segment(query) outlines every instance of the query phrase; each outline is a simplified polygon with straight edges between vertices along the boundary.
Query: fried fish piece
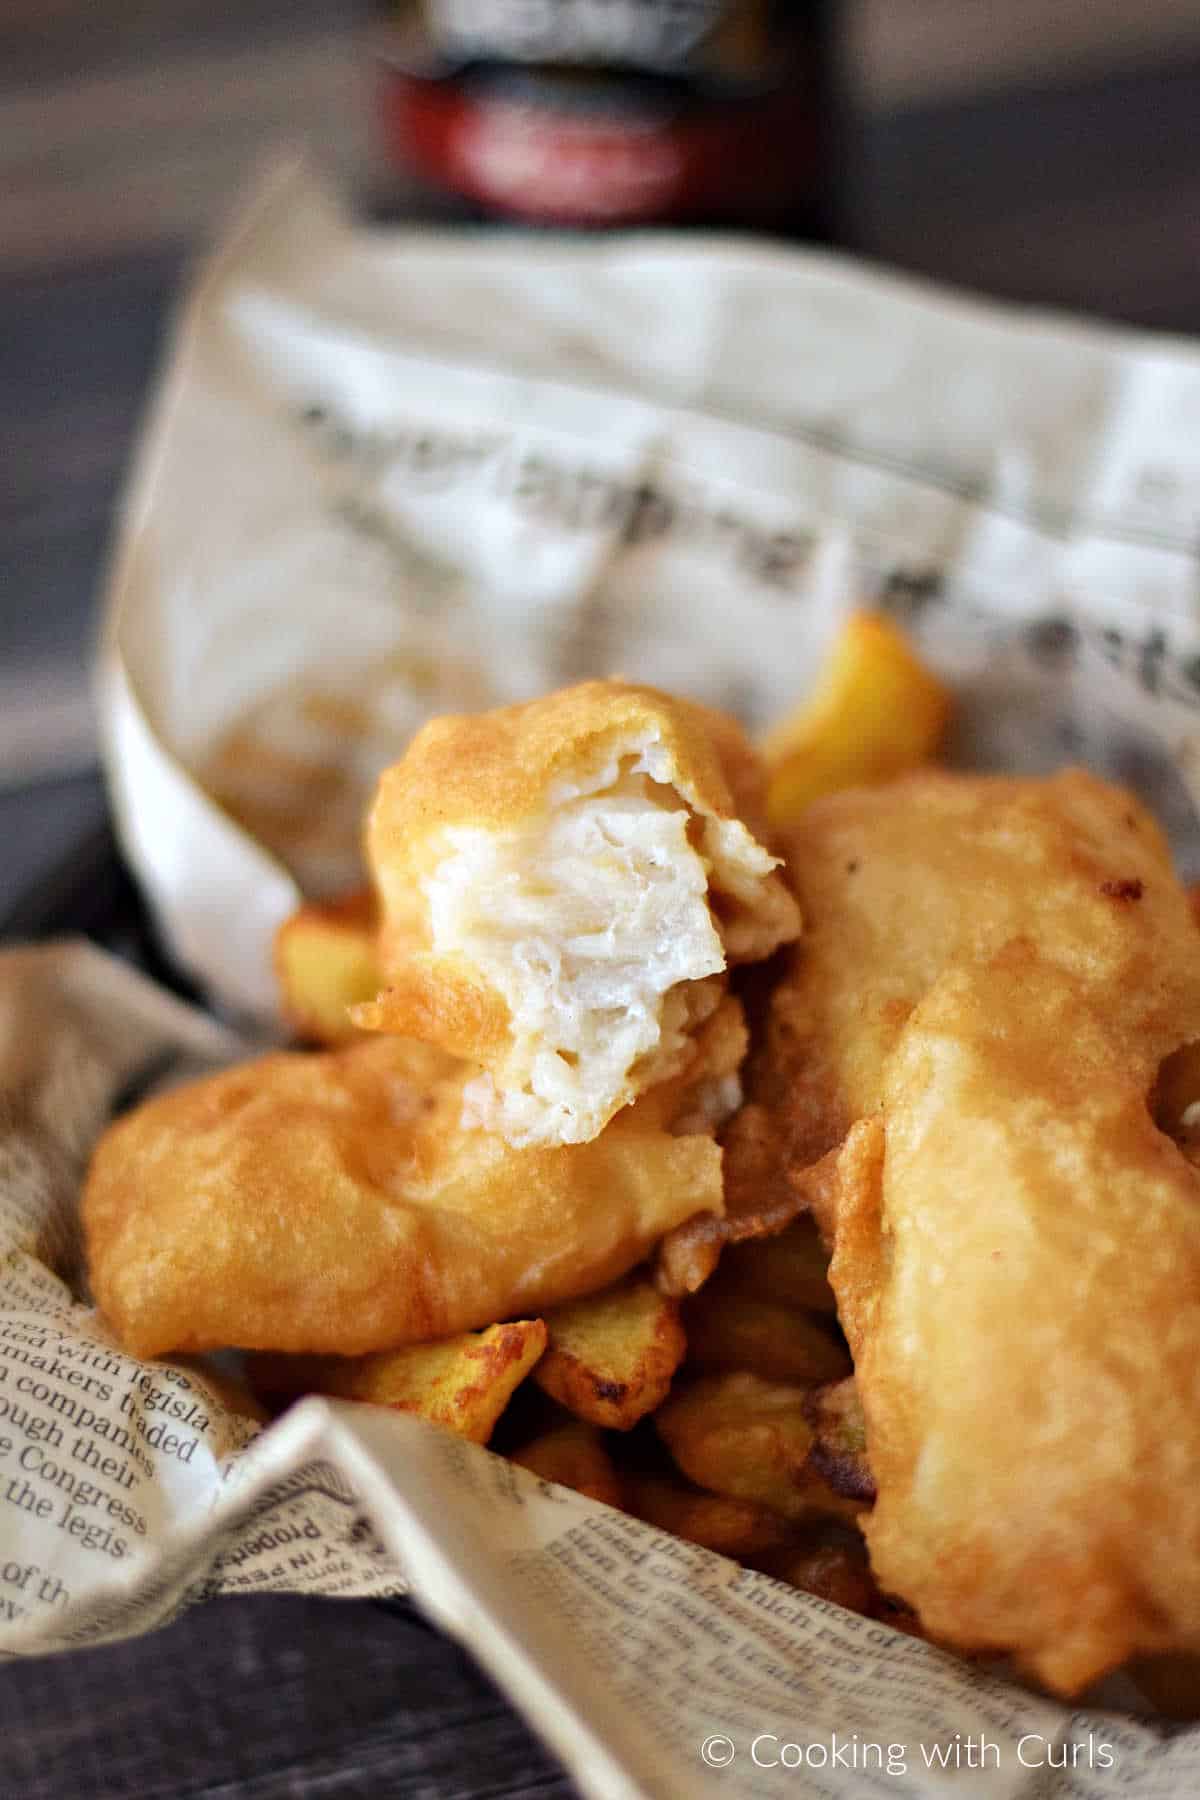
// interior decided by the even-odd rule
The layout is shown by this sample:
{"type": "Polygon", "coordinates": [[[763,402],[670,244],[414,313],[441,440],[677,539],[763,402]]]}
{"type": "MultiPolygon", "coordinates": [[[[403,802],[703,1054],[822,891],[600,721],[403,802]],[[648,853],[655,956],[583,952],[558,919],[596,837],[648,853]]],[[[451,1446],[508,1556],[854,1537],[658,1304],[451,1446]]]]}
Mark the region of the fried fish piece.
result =
{"type": "MultiPolygon", "coordinates": [[[[863,1526],[880,1586],[911,1604],[934,1639],[959,1648],[1009,1652],[1049,1688],[1071,1695],[1133,1654],[1200,1649],[1200,1174],[1154,1121],[1148,1104],[1162,1057],[1200,1036],[1200,972],[1155,917],[1147,889],[1140,954],[1111,932],[1084,958],[1074,919],[1051,912],[1039,942],[1016,937],[993,956],[947,968],[914,1011],[881,1075],[881,1111],[855,1125],[843,1151],[831,1276],[854,1359],[877,1502],[863,1526]]],[[[1179,932],[1195,932],[1178,889],[1179,932]]]]}
{"type": "Polygon", "coordinates": [[[381,951],[387,988],[353,1014],[359,1026],[416,1037],[481,1064],[484,1073],[464,1087],[465,1120],[519,1146],[589,1142],[622,1107],[687,1064],[693,1034],[718,1004],[729,965],[764,958],[800,932],[800,915],[773,856],[759,839],[763,778],[758,757],[732,718],[646,688],[610,681],[587,683],[535,701],[479,715],[436,719],[418,733],[403,760],[384,773],[368,824],[367,851],[383,907],[381,951]]]}
{"type": "MultiPolygon", "coordinates": [[[[589,1144],[515,1150],[500,1137],[462,1127],[462,1093],[474,1070],[438,1050],[402,1039],[371,1037],[330,1052],[273,1054],[152,1099],[109,1127],[95,1151],[84,1194],[83,1215],[94,1296],[125,1347],[140,1356],[217,1346],[357,1355],[488,1326],[602,1288],[642,1261],[665,1231],[703,1208],[722,1209],[721,1150],[703,1125],[695,1094],[710,1073],[703,1043],[689,1071],[626,1110],[589,1144]]],[[[733,1000],[709,1023],[716,1054],[740,1038],[723,1022],[733,1000]]]]}
{"type": "MultiPolygon", "coordinates": [[[[805,916],[805,931],[771,1000],[767,1028],[743,1075],[748,1100],[765,1110],[747,1143],[731,1136],[727,1177],[731,1195],[743,1185],[742,1164],[758,1190],[772,1192],[838,1147],[852,1124],[880,1105],[884,1067],[913,1009],[950,961],[990,955],[1018,936],[1048,947],[1063,966],[1108,994],[1111,1007],[1147,1006],[1161,978],[1156,962],[1168,943],[1174,948],[1186,908],[1160,827],[1134,795],[1075,768],[1046,779],[977,776],[922,770],[881,788],[848,790],[814,802],[785,841],[790,873],[805,916]]],[[[822,1174],[816,1171],[805,1196],[819,1204],[822,1174]]]]}
{"type": "Polygon", "coordinates": [[[864,1527],[880,1586],[917,1608],[923,1626],[938,1642],[1015,1654],[1046,1685],[1071,1694],[1132,1653],[1193,1647],[1200,1638],[1200,1505],[1193,1498],[1200,1459],[1200,1176],[1154,1115],[1183,1134],[1197,1093],[1200,987],[1194,920],[1157,825],[1129,793],[1077,770],[1044,780],[918,774],[883,790],[836,795],[811,806],[789,844],[808,932],[773,1000],[765,1042],[746,1075],[762,1124],[754,1145],[814,1208],[834,1246],[830,1277],[854,1360],[877,1506],[864,1527]]]}

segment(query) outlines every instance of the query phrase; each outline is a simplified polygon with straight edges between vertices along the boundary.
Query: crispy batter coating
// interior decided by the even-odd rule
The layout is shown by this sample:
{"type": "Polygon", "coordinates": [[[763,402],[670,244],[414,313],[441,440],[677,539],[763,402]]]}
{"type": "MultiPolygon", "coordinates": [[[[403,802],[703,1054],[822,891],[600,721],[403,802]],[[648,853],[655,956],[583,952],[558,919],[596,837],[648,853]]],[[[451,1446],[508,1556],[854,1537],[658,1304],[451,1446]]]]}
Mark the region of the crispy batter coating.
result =
{"type": "Polygon", "coordinates": [[[705,1129],[701,1094],[719,1058],[742,1041],[732,999],[716,1015],[687,1072],[627,1110],[590,1145],[515,1150],[498,1137],[461,1127],[462,1088],[472,1071],[439,1051],[400,1039],[373,1038],[327,1053],[271,1055],[153,1099],[111,1126],[96,1148],[83,1199],[93,1292],[124,1346],[137,1355],[222,1346],[357,1355],[485,1326],[602,1288],[643,1259],[664,1232],[701,1208],[721,1209],[721,1151],[705,1129]]]}
{"type": "Polygon", "coordinates": [[[1072,1694],[1131,1654],[1200,1645],[1200,1175],[1153,1115],[1186,1111],[1178,1079],[1160,1087],[1160,1063],[1200,1036],[1200,969],[1193,918],[1156,825],[1129,794],[1077,771],[1042,782],[920,774],[888,789],[837,796],[814,805],[790,847],[810,931],[773,1003],[766,1048],[753,1064],[753,1094],[775,1127],[776,1157],[817,1210],[834,1246],[830,1275],[855,1365],[877,1502],[864,1527],[880,1587],[914,1606],[931,1636],[960,1648],[1011,1652],[1047,1686],[1072,1694]]]}
{"type": "Polygon", "coordinates": [[[1109,1014],[1102,997],[1027,941],[1015,940],[990,961],[949,969],[914,1013],[885,1072],[882,1117],[855,1128],[883,1137],[882,1156],[860,1159],[839,1206],[832,1276],[855,1359],[878,1498],[865,1530],[879,1582],[914,1605],[934,1638],[963,1647],[1012,1651],[1049,1687],[1074,1693],[1132,1653],[1200,1646],[1200,1175],[1152,1120],[1147,1101],[1161,1056],[1185,1034],[1200,1037],[1200,991],[1147,1007],[1140,1030],[1109,1014]]]}
{"type": "Polygon", "coordinates": [[[620,682],[591,682],[533,702],[479,715],[436,719],[418,733],[404,759],[383,775],[368,825],[367,849],[383,908],[381,951],[387,988],[354,1016],[365,1028],[412,1035],[480,1063],[487,1072],[465,1090],[468,1120],[520,1144],[588,1142],[621,1107],[686,1064],[691,1037],[719,1002],[728,965],[764,957],[799,932],[799,913],[772,856],[756,836],[763,782],[756,755],[734,721],[695,704],[620,682]]]}
{"type": "Polygon", "coordinates": [[[780,1169],[806,1170],[841,1142],[852,1123],[879,1106],[883,1068],[912,1010],[947,964],[960,957],[986,956],[1017,935],[1050,944],[1064,965],[1136,1006],[1161,983],[1160,932],[1177,932],[1182,902],[1160,827],[1133,795],[1079,769],[1042,780],[921,771],[882,788],[848,790],[813,803],[786,842],[789,870],[804,913],[806,930],[772,999],[764,1044],[750,1059],[745,1078],[748,1099],[768,1109],[772,1120],[745,1145],[731,1145],[729,1185],[739,1186],[741,1164],[752,1157],[754,1185],[764,1190],[778,1183],[780,1169]]]}

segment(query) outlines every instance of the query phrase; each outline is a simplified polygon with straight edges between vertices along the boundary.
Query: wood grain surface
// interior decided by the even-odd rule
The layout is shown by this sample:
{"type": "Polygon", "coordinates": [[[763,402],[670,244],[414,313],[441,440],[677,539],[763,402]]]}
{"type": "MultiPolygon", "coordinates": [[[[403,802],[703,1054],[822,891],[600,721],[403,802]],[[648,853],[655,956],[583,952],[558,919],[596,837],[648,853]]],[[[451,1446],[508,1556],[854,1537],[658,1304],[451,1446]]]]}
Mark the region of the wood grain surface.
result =
{"type": "Polygon", "coordinates": [[[404,1604],[262,1597],[213,1601],[158,1633],[113,1647],[9,1665],[0,1672],[0,1728],[5,1748],[0,1793],[21,1800],[377,1800],[569,1800],[576,1792],[488,1681],[456,1647],[435,1633],[404,1604]]]}

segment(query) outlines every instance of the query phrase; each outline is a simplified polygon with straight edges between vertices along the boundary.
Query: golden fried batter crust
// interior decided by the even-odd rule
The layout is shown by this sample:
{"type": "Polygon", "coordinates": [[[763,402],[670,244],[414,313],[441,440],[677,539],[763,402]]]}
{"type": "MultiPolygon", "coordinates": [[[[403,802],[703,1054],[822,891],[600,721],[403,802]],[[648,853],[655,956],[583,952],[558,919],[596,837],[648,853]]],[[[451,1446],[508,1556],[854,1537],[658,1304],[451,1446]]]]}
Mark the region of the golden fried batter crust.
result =
{"type": "Polygon", "coordinates": [[[959,963],[940,978],[909,1020],[884,1075],[882,1113],[856,1126],[846,1146],[831,1276],[855,1360],[878,1499],[864,1526],[879,1583],[914,1606],[931,1635],[964,1649],[1010,1651],[1046,1685],[1070,1695],[1133,1654],[1200,1645],[1200,1175],[1153,1122],[1147,1103],[1160,1059],[1184,1037],[1200,1037],[1200,983],[1143,1012],[1140,1027],[1114,1014],[1071,972],[1019,938],[985,963],[959,963]]]}
{"type": "Polygon", "coordinates": [[[763,1046],[751,1058],[746,1077],[747,1096],[772,1111],[780,1148],[793,1171],[812,1165],[841,1142],[852,1123],[879,1106],[883,1068],[913,1008],[949,961],[991,954],[1016,935],[1053,945],[1055,957],[1081,976],[1118,990],[1135,1009],[1161,983],[1159,931],[1175,934],[1181,919],[1181,898],[1160,826],[1133,795],[1079,769],[1041,780],[921,771],[880,788],[847,790],[812,804],[785,844],[789,873],[805,917],[805,936],[788,954],[788,967],[772,998],[763,1046]]]}
{"type": "Polygon", "coordinates": [[[125,1347],[138,1356],[219,1347],[358,1354],[490,1325],[605,1286],[643,1259],[663,1233],[698,1211],[722,1209],[721,1153],[708,1131],[703,1090],[745,1043],[736,1002],[728,1000],[712,1019],[686,1075],[655,1090],[588,1145],[514,1150],[499,1138],[460,1126],[462,1086],[473,1071],[436,1050],[399,1039],[372,1038],[329,1053],[274,1054],[154,1098],[111,1126],[96,1149],[82,1202],[91,1278],[97,1301],[125,1347]]]}
{"type": "MultiPolygon", "coordinates": [[[[962,1649],[1011,1652],[1046,1685],[1071,1694],[1131,1654],[1200,1644],[1200,1174],[1154,1120],[1162,1060],[1200,1037],[1200,968],[1193,917],[1156,824],[1129,793],[1077,770],[1044,781],[920,774],[879,790],[846,792],[813,805],[788,846],[807,931],[772,1002],[763,1047],[751,1058],[755,1166],[786,1172],[834,1245],[830,1276],[854,1359],[878,1501],[865,1529],[880,1586],[916,1607],[927,1632],[962,1649]]],[[[1191,1058],[1176,1066],[1171,1109],[1182,1111],[1191,1058]]],[[[728,1134],[729,1192],[738,1190],[739,1133],[728,1134]]]]}
{"type": "Polygon", "coordinates": [[[616,680],[592,680],[529,702],[481,713],[437,717],[419,731],[402,760],[384,773],[368,827],[372,855],[378,862],[421,870],[428,838],[447,825],[464,824],[493,829],[520,822],[541,807],[546,791],[558,782],[573,783],[601,768],[627,744],[652,739],[661,745],[681,781],[704,809],[720,817],[741,817],[759,837],[765,835],[763,804],[765,785],[760,760],[739,725],[729,716],[695,702],[616,680]]]}
{"type": "Polygon", "coordinates": [[[386,987],[353,1014],[360,1027],[420,1038],[483,1065],[488,1075],[465,1095],[469,1113],[516,1144],[582,1142],[597,1134],[618,1109],[681,1066],[689,1038],[717,1004],[728,965],[767,956],[801,929],[796,903],[760,837],[763,777],[757,756],[733,719],[646,688],[599,680],[487,714],[436,719],[419,732],[402,761],[383,774],[367,828],[367,851],[382,905],[381,957],[386,987]]]}

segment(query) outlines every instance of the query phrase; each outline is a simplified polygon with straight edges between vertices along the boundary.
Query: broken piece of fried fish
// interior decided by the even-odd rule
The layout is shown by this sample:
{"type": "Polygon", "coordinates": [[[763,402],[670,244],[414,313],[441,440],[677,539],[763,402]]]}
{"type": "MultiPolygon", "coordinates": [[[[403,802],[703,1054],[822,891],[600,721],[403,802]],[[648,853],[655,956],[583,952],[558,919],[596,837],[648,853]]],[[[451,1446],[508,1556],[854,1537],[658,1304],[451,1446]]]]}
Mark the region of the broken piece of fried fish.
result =
{"type": "Polygon", "coordinates": [[[224,1346],[355,1355],[478,1328],[600,1289],[642,1260],[664,1233],[697,1211],[722,1208],[721,1152],[712,1135],[711,1115],[745,1051],[739,1002],[727,996],[700,1033],[686,1074],[659,1085],[588,1144],[515,1149],[498,1136],[462,1127],[462,1091],[474,1068],[429,1047],[397,1038],[371,1037],[329,1053],[275,1053],[153,1098],[110,1126],[95,1150],[82,1202],[90,1275],[96,1299],[125,1347],[140,1356],[224,1346]]]}
{"type": "Polygon", "coordinates": [[[463,1089],[467,1121],[520,1145],[582,1143],[594,1139],[619,1109],[687,1065],[695,1032],[719,1003],[730,964],[764,958],[800,930],[799,912],[773,856],[755,833],[764,781],[756,754],[733,719],[650,689],[607,680],[489,713],[433,720],[417,735],[404,758],[383,775],[368,825],[368,852],[382,907],[381,955],[387,985],[376,1001],[354,1009],[359,1026],[417,1037],[481,1064],[483,1073],[463,1089]]]}

